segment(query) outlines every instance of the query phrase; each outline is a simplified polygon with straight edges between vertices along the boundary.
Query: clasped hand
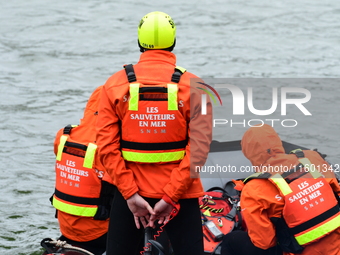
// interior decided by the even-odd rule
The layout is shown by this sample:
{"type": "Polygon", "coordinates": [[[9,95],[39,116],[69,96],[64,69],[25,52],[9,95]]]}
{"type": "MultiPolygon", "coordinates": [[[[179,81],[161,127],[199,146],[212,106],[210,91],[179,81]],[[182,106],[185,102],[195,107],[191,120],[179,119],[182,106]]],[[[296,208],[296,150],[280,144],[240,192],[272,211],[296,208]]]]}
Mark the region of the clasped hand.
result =
{"type": "Polygon", "coordinates": [[[127,200],[127,204],[130,210],[133,214],[136,226],[139,230],[140,226],[140,221],[144,228],[149,227],[155,227],[154,221],[158,220],[158,224],[163,224],[169,221],[170,214],[173,209],[173,205],[169,204],[162,199],[154,205],[153,209],[148,202],[137,193],[136,193],[127,200]]]}

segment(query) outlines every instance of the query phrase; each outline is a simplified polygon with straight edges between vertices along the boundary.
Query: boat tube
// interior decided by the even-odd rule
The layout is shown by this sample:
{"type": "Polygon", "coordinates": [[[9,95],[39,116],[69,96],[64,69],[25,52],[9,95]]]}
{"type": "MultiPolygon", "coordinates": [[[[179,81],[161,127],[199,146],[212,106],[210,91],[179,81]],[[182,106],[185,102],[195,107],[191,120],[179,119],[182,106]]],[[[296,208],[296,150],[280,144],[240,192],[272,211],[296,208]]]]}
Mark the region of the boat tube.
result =
{"type": "MultiPolygon", "coordinates": [[[[196,170],[200,171],[200,175],[204,189],[206,190],[212,187],[223,187],[229,181],[233,179],[243,179],[247,177],[253,173],[252,167],[250,161],[243,155],[241,147],[241,140],[222,142],[217,141],[213,140],[211,144],[209,153],[208,158],[204,166],[196,170]]],[[[287,154],[291,151],[299,148],[305,150],[307,148],[283,141],[283,146],[287,154]]]]}

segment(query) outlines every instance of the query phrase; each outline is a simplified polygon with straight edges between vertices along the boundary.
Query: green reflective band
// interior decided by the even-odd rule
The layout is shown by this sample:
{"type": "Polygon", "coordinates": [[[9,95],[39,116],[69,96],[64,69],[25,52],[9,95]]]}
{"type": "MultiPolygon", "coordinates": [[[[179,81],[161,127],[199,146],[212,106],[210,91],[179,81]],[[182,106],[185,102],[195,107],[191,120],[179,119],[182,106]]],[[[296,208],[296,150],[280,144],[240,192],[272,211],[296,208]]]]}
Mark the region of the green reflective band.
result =
{"type": "Polygon", "coordinates": [[[97,145],[92,143],[89,143],[85,154],[84,160],[83,167],[90,168],[92,169],[95,156],[96,148],[97,150],[97,145]]]}
{"type": "Polygon", "coordinates": [[[63,150],[68,137],[69,136],[63,135],[60,138],[60,142],[59,142],[57,155],[56,160],[60,161],[61,159],[63,150]]]}
{"type": "Polygon", "coordinates": [[[270,179],[275,183],[282,193],[285,196],[292,192],[292,190],[289,186],[288,184],[281,175],[277,173],[278,174],[273,175],[270,179]]]}
{"type": "Polygon", "coordinates": [[[168,110],[178,110],[178,106],[177,99],[178,88],[177,85],[173,84],[169,84],[167,85],[168,89],[168,110]]]}
{"type": "Polygon", "coordinates": [[[299,162],[305,166],[308,170],[311,175],[312,175],[314,179],[321,177],[322,177],[322,174],[316,170],[315,165],[311,163],[311,161],[307,158],[301,158],[303,159],[299,159],[299,162]]]}
{"type": "Polygon", "coordinates": [[[186,69],[182,67],[178,66],[176,66],[175,69],[178,69],[182,74],[186,72],[186,69]]]}
{"type": "Polygon", "coordinates": [[[129,89],[130,96],[129,105],[129,110],[134,111],[138,111],[139,93],[139,83],[131,83],[129,89]]]}
{"type": "Polygon", "coordinates": [[[322,225],[308,232],[301,235],[295,237],[297,241],[300,245],[303,245],[315,240],[325,235],[326,234],[331,232],[338,228],[340,225],[340,215],[337,215],[336,217],[322,225]]]}
{"type": "Polygon", "coordinates": [[[184,158],[185,150],[181,151],[170,152],[154,153],[144,153],[128,151],[122,151],[122,155],[125,160],[129,161],[147,163],[152,163],[169,162],[181,160],[184,158]]]}
{"type": "Polygon", "coordinates": [[[92,217],[96,214],[97,210],[97,206],[91,207],[87,207],[77,206],[65,203],[58,200],[54,197],[53,198],[53,206],[57,209],[63,212],[78,216],[88,217],[92,217]]]}

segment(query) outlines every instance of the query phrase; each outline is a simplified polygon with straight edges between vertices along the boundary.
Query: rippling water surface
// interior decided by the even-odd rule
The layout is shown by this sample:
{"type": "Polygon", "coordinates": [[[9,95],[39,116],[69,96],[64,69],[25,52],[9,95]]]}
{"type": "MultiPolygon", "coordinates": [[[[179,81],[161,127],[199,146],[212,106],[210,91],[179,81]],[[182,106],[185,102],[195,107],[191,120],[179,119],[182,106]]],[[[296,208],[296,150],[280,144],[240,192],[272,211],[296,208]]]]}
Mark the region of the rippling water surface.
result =
{"type": "MultiPolygon", "coordinates": [[[[136,29],[140,18],[150,11],[161,10],[170,14],[177,24],[178,37],[175,51],[179,65],[202,77],[209,78],[339,78],[340,46],[340,2],[335,0],[313,1],[302,0],[297,2],[293,0],[274,2],[236,0],[162,1],[105,1],[77,0],[67,1],[18,0],[1,2],[0,13],[0,161],[2,169],[0,173],[0,254],[38,254],[40,240],[46,237],[56,238],[59,233],[53,209],[48,200],[54,189],[54,160],[52,144],[56,130],[70,123],[75,124],[79,123],[87,98],[96,87],[104,83],[110,75],[121,68],[123,64],[136,63],[139,54],[136,43],[136,29]]],[[[340,159],[338,130],[340,122],[338,118],[340,88],[335,81],[326,86],[322,81],[312,87],[312,102],[308,106],[314,117],[301,121],[301,128],[295,131],[277,128],[283,139],[309,147],[318,147],[334,161],[340,159]]],[[[239,140],[246,129],[234,129],[216,132],[215,137],[221,140],[239,140]]]]}

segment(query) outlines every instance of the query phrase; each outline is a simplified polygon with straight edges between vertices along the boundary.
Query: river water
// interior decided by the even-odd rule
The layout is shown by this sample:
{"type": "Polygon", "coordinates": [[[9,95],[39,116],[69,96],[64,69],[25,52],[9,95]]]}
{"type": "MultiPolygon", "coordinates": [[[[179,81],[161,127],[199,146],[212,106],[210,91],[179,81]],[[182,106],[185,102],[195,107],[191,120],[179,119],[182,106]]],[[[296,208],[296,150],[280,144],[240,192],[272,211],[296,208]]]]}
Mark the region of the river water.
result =
{"type": "MultiPolygon", "coordinates": [[[[2,0],[0,6],[0,161],[2,168],[0,172],[0,254],[39,254],[39,241],[46,237],[56,238],[59,233],[53,209],[48,200],[54,189],[54,157],[52,147],[54,136],[58,129],[66,125],[79,123],[87,98],[96,87],[104,83],[111,74],[121,69],[123,64],[136,63],[140,55],[136,42],[137,25],[141,17],[150,11],[159,10],[169,13],[177,25],[177,45],[175,51],[179,65],[204,78],[311,78],[319,80],[310,89],[313,101],[307,105],[313,116],[305,121],[301,119],[301,128],[297,130],[278,127],[278,131],[284,140],[310,147],[318,147],[335,162],[340,158],[338,133],[340,122],[338,117],[340,88],[335,78],[339,78],[340,50],[340,2],[336,0],[312,1],[302,0],[298,1],[226,0],[146,1],[70,0],[50,1],[34,0],[26,1],[20,0],[8,1],[2,0]],[[322,78],[333,78],[326,86],[322,78]]],[[[234,128],[223,131],[217,129],[214,138],[221,140],[239,140],[246,128],[234,128]]]]}

